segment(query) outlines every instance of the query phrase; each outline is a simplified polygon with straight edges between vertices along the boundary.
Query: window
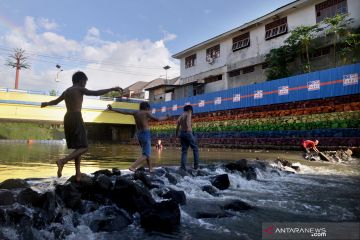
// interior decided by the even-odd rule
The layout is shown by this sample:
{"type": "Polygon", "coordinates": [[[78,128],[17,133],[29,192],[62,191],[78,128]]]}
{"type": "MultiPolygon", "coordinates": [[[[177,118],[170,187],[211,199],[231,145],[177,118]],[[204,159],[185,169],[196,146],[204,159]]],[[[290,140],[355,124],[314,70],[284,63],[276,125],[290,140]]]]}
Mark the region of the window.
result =
{"type": "Polygon", "coordinates": [[[241,35],[234,38],[233,39],[233,43],[232,48],[233,52],[234,52],[243,48],[249,47],[250,45],[250,37],[249,32],[246,33],[241,35]]]}
{"type": "Polygon", "coordinates": [[[288,29],[287,24],[287,17],[286,17],[279,19],[270,23],[265,25],[265,39],[268,40],[275,37],[282,35],[287,33],[288,29]]]}
{"type": "Polygon", "coordinates": [[[248,66],[250,67],[243,68],[243,74],[245,74],[249,73],[254,72],[255,68],[254,70],[254,66],[248,66]]]}
{"type": "Polygon", "coordinates": [[[219,58],[220,56],[220,46],[219,44],[215,46],[207,49],[206,52],[206,61],[211,63],[212,59],[219,58]]]}
{"type": "Polygon", "coordinates": [[[240,69],[236,69],[238,70],[234,70],[228,73],[229,75],[229,77],[234,77],[240,75],[240,69]]]}
{"type": "Polygon", "coordinates": [[[196,56],[196,54],[194,54],[185,58],[185,68],[189,68],[195,66],[196,56]]]}
{"type": "Polygon", "coordinates": [[[316,21],[317,23],[320,22],[326,18],[335,16],[337,14],[345,14],[348,12],[347,5],[347,1],[345,0],[328,0],[316,5],[315,4],[316,16],[316,21]]]}

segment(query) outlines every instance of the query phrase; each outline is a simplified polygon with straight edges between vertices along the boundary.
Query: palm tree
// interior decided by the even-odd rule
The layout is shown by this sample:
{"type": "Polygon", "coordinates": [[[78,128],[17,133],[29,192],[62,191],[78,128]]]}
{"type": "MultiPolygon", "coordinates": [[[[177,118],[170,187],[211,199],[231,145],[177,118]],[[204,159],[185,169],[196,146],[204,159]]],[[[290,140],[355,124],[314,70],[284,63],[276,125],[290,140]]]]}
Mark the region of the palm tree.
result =
{"type": "Polygon", "coordinates": [[[15,89],[18,89],[19,81],[19,74],[21,69],[30,69],[30,65],[27,63],[27,59],[28,59],[25,55],[25,50],[21,49],[22,48],[18,48],[14,49],[14,54],[9,55],[9,57],[6,61],[5,65],[15,68],[16,68],[15,87],[15,89]]]}
{"type": "Polygon", "coordinates": [[[348,15],[344,14],[337,14],[334,16],[329,18],[325,18],[323,21],[326,25],[326,34],[333,34],[333,50],[334,48],[333,58],[335,67],[337,65],[336,56],[336,45],[339,40],[339,37],[342,36],[346,35],[347,31],[347,30],[346,26],[351,23],[354,19],[346,19],[348,15]]]}

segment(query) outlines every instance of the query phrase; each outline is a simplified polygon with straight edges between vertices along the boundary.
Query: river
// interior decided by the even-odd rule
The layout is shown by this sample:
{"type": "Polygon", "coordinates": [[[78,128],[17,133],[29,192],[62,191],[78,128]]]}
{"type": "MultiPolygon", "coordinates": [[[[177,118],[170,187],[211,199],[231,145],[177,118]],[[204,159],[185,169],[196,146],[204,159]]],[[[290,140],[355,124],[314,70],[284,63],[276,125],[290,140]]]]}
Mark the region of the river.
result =
{"type": "MultiPolygon", "coordinates": [[[[72,232],[66,239],[205,239],[261,239],[261,223],[266,222],[360,222],[360,196],[358,188],[360,184],[360,170],[358,160],[351,164],[338,164],[319,162],[310,162],[303,159],[301,152],[236,150],[224,149],[200,149],[201,163],[206,164],[238,160],[243,158],[248,159],[274,160],[278,157],[302,164],[299,174],[285,174],[267,170],[257,170],[257,179],[248,181],[236,173],[228,173],[221,167],[212,173],[219,174],[227,173],[230,180],[230,188],[221,192],[220,196],[212,196],[205,192],[201,191],[201,186],[208,183],[207,178],[199,178],[183,177],[174,188],[184,191],[189,205],[181,208],[181,227],[175,232],[171,234],[165,234],[143,231],[138,225],[134,224],[122,231],[109,233],[104,232],[94,233],[87,226],[89,219],[94,218],[97,213],[84,215],[79,217],[79,224],[68,223],[63,228],[69,228],[72,232]],[[218,202],[227,199],[240,199],[257,208],[246,212],[234,212],[232,217],[198,219],[191,216],[191,201],[218,202]]],[[[0,146],[0,182],[8,178],[33,178],[32,182],[38,189],[50,187],[55,179],[56,166],[53,162],[69,152],[64,144],[45,144],[3,143],[0,146]]],[[[95,144],[90,146],[90,150],[83,158],[81,168],[83,173],[91,173],[99,169],[112,168],[127,169],[139,154],[139,147],[119,144],[95,144]]],[[[153,150],[152,157],[155,167],[164,166],[178,165],[180,160],[180,149],[165,149],[161,152],[153,150]]],[[[64,169],[64,180],[74,174],[74,164],[70,163],[64,169]]],[[[191,152],[189,152],[189,165],[192,161],[191,152]]],[[[16,239],[16,231],[9,234],[16,239]]]]}

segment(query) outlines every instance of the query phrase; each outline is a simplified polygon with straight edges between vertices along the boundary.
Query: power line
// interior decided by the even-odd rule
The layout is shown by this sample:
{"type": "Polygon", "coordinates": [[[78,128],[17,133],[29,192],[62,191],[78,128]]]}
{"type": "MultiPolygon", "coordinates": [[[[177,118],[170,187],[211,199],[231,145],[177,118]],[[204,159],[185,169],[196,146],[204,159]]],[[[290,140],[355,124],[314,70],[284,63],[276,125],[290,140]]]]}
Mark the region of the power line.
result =
{"type": "MultiPolygon", "coordinates": [[[[89,64],[93,63],[98,64],[114,66],[118,66],[132,68],[151,69],[155,70],[156,69],[160,69],[163,67],[161,66],[151,66],[131,65],[125,65],[112,62],[108,61],[96,61],[83,58],[78,58],[70,57],[55,55],[50,55],[44,54],[29,50],[25,50],[28,55],[34,55],[40,57],[48,58],[52,58],[62,60],[66,60],[78,62],[81,62],[89,64]]],[[[9,52],[13,52],[13,50],[4,46],[0,46],[0,50],[6,51],[9,52]]]]}

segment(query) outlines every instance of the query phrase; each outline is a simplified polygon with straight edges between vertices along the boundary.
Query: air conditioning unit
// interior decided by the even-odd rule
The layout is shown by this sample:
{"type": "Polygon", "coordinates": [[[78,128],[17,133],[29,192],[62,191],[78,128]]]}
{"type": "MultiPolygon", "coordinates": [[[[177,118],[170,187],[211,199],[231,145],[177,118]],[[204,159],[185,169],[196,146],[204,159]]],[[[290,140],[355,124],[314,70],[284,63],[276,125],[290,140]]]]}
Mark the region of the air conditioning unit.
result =
{"type": "Polygon", "coordinates": [[[209,58],[208,61],[209,64],[214,64],[215,60],[215,58],[209,58]]]}

